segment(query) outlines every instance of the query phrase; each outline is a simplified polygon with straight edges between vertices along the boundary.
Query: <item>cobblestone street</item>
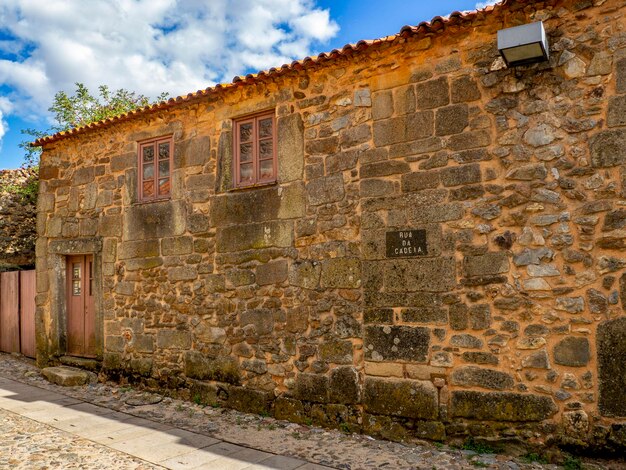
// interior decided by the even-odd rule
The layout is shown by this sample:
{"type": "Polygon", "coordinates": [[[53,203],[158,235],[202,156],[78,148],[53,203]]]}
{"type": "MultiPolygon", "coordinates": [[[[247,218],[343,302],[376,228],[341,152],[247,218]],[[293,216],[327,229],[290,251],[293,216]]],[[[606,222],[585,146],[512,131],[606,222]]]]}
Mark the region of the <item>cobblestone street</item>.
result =
{"type": "MultiPolygon", "coordinates": [[[[169,468],[174,469],[206,468],[215,469],[322,469],[326,467],[342,469],[467,469],[480,467],[499,469],[558,469],[556,465],[542,464],[499,454],[485,454],[422,443],[406,445],[373,439],[367,436],[346,434],[223,409],[206,407],[109,383],[99,383],[78,387],[61,387],[48,383],[30,361],[1,353],[0,358],[0,443],[0,468],[37,469],[73,468],[90,469],[106,468],[129,469],[169,468]]],[[[614,469],[625,468],[621,462],[585,462],[587,469],[614,469]]]]}

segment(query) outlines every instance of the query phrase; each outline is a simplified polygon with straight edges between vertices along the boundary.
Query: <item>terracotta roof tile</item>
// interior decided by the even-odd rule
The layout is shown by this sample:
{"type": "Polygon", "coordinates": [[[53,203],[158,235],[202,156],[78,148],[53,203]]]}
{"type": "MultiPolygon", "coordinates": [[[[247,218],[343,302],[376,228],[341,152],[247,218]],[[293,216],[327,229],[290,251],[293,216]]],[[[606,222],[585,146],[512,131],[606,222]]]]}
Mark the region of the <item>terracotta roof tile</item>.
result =
{"type": "Polygon", "coordinates": [[[510,2],[510,0],[501,0],[500,2],[480,10],[465,12],[455,11],[446,17],[436,16],[428,22],[424,21],[415,26],[408,25],[401,28],[399,32],[393,35],[373,40],[361,40],[354,44],[346,44],[340,49],[333,49],[332,51],[314,56],[309,56],[278,67],[273,67],[267,70],[240,76],[234,77],[231,83],[220,84],[180,96],[155,104],[136,109],[116,116],[41,138],[32,143],[33,146],[40,146],[93,130],[104,128],[114,123],[124,121],[137,116],[177,106],[177,105],[191,102],[210,95],[218,94],[233,88],[280,76],[290,72],[306,69],[332,61],[338,58],[352,55],[373,47],[377,47],[386,43],[392,43],[398,39],[428,34],[443,30],[448,25],[452,25],[473,20],[481,12],[488,13],[510,2]]]}

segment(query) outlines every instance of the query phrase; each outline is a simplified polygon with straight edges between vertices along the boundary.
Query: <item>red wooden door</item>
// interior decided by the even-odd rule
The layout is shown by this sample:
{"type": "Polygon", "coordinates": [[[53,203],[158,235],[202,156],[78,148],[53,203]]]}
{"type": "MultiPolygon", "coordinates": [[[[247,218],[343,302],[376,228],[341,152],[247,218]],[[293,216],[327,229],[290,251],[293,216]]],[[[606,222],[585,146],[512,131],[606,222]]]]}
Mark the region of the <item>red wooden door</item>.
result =
{"type": "Polygon", "coordinates": [[[19,298],[18,294],[19,276],[19,272],[4,272],[0,274],[0,350],[6,352],[20,352],[19,306],[19,298]]]}
{"type": "Polygon", "coordinates": [[[68,283],[67,290],[68,307],[67,344],[67,354],[84,357],[95,357],[95,312],[94,305],[93,256],[89,255],[68,256],[67,265],[68,270],[67,275],[68,283]]]}
{"type": "Polygon", "coordinates": [[[35,270],[20,271],[20,325],[21,353],[26,356],[34,358],[36,353],[35,346],[35,312],[36,308],[35,301],[35,270]]]}

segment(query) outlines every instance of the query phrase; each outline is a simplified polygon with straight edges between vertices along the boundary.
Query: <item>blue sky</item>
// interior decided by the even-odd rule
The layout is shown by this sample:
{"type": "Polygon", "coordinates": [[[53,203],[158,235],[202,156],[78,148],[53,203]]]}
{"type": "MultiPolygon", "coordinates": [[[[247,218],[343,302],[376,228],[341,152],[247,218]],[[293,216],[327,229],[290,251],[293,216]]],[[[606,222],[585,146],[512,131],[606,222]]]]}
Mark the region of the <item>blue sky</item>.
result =
{"type": "Polygon", "coordinates": [[[48,108],[55,93],[60,90],[73,91],[75,82],[82,82],[94,91],[103,83],[113,89],[124,88],[154,97],[163,91],[178,95],[230,80],[236,75],[280,65],[291,60],[341,47],[347,43],[394,34],[404,25],[418,23],[438,15],[444,16],[456,10],[472,10],[495,1],[459,0],[414,1],[397,0],[176,0],[1,0],[0,12],[0,168],[16,168],[21,164],[23,152],[17,146],[24,139],[19,130],[28,128],[45,129],[50,125],[48,108]]]}

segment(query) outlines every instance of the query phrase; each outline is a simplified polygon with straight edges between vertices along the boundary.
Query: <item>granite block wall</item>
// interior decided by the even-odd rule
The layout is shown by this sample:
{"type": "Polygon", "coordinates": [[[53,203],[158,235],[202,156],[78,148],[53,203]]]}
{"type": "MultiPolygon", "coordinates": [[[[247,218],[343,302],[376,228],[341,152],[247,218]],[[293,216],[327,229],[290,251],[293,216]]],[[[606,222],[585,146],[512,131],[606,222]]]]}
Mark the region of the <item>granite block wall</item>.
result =
{"type": "Polygon", "coordinates": [[[35,264],[35,241],[37,237],[36,224],[36,194],[26,189],[30,182],[37,177],[35,169],[18,169],[16,170],[0,170],[0,271],[6,271],[24,269],[32,269],[35,264]]]}

